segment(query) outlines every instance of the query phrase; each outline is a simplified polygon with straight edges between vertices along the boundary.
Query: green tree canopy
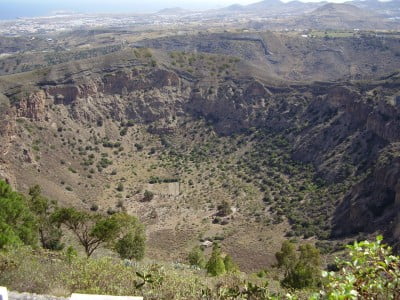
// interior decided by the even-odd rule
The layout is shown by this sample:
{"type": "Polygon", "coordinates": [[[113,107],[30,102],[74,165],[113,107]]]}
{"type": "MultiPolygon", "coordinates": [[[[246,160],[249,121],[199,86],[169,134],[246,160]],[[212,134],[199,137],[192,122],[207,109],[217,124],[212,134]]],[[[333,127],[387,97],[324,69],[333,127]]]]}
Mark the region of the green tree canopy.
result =
{"type": "Polygon", "coordinates": [[[321,279],[321,270],[320,272],[321,262],[319,250],[310,244],[306,244],[299,247],[300,255],[296,260],[294,266],[287,275],[282,282],[284,286],[295,288],[316,287],[320,283],[321,279]]]}
{"type": "Polygon", "coordinates": [[[285,272],[286,277],[293,267],[293,266],[297,260],[295,245],[288,241],[284,241],[281,247],[281,251],[277,252],[275,255],[276,258],[278,263],[278,267],[283,268],[285,272]]]}
{"type": "Polygon", "coordinates": [[[143,259],[145,252],[145,240],[146,242],[144,227],[136,217],[129,215],[125,213],[119,213],[112,216],[116,221],[119,225],[119,232],[117,237],[114,243],[114,248],[121,258],[128,259],[132,259],[139,260],[143,259]]]}
{"type": "Polygon", "coordinates": [[[143,234],[138,234],[128,233],[121,238],[116,242],[115,249],[122,259],[129,259],[142,260],[144,256],[145,252],[145,238],[143,234]]]}
{"type": "Polygon", "coordinates": [[[13,191],[10,186],[0,179],[0,248],[10,245],[24,244],[31,245],[36,245],[37,241],[37,224],[33,215],[30,211],[25,198],[19,193],[13,191]]]}
{"type": "Polygon", "coordinates": [[[79,211],[74,208],[59,208],[53,215],[53,220],[59,224],[63,224],[74,233],[80,243],[84,248],[86,254],[89,258],[97,248],[103,245],[121,251],[120,255],[127,258],[132,258],[141,259],[144,254],[144,231],[143,226],[136,218],[125,213],[119,213],[107,216],[97,213],[79,211]],[[129,250],[127,247],[135,243],[138,248],[129,250]],[[143,250],[142,254],[138,253],[143,250]],[[117,242],[122,239],[120,243],[117,242]]]}
{"type": "Polygon", "coordinates": [[[118,231],[118,224],[110,217],[106,218],[99,214],[92,214],[87,212],[79,211],[74,208],[59,208],[53,215],[53,221],[61,225],[62,224],[72,231],[77,238],[79,242],[84,248],[86,254],[89,258],[97,248],[98,249],[102,245],[107,243],[113,239],[118,231]]]}

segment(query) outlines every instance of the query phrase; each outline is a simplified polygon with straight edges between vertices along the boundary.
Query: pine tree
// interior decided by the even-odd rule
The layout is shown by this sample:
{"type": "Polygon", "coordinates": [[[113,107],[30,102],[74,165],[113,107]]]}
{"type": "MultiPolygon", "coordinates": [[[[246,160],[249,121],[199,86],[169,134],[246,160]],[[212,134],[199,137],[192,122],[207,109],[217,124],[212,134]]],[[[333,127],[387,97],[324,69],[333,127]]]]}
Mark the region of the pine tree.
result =
{"type": "Polygon", "coordinates": [[[220,246],[218,244],[214,244],[213,250],[210,258],[208,262],[207,263],[206,268],[208,273],[213,276],[218,276],[224,274],[226,271],[223,258],[222,258],[220,246]]]}
{"type": "Polygon", "coordinates": [[[26,244],[33,245],[37,244],[37,224],[33,215],[30,211],[25,198],[20,194],[13,191],[10,186],[3,181],[0,180],[0,249],[8,245],[26,244]]]}

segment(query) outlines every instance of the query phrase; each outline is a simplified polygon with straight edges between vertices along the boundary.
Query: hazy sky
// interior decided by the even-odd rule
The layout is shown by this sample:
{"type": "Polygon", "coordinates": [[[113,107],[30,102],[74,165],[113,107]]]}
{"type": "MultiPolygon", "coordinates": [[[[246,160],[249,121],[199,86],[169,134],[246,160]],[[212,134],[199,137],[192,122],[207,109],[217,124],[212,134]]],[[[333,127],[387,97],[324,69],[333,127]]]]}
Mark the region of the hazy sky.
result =
{"type": "MultiPolygon", "coordinates": [[[[123,12],[127,13],[142,12],[151,12],[170,7],[180,7],[188,9],[206,9],[223,7],[233,4],[240,4],[244,5],[261,1],[262,0],[0,0],[0,19],[12,19],[18,17],[25,17],[45,15],[54,11],[65,10],[80,12],[103,12],[118,13],[123,12]]],[[[345,0],[332,0],[329,2],[342,2],[345,0]]],[[[319,1],[317,0],[302,0],[305,1],[319,1]]],[[[290,0],[282,0],[286,2],[290,0]]]]}

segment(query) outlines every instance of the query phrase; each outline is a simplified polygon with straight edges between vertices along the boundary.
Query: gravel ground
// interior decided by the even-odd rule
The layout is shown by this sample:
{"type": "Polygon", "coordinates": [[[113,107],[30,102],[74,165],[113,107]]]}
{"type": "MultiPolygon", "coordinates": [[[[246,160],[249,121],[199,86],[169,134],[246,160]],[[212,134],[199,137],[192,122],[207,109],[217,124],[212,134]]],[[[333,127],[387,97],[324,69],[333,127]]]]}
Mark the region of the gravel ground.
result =
{"type": "Polygon", "coordinates": [[[8,291],[8,296],[9,300],[67,300],[70,298],[54,297],[56,296],[46,295],[40,295],[28,293],[20,293],[16,292],[8,291]]]}

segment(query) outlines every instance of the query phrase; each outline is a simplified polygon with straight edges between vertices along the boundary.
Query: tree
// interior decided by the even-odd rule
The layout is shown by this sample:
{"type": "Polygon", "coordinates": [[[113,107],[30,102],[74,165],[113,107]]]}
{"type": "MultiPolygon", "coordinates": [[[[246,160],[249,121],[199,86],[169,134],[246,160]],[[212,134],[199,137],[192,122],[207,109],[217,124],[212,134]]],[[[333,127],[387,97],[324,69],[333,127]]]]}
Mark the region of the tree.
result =
{"type": "Polygon", "coordinates": [[[221,254],[221,250],[219,245],[216,242],[213,247],[212,253],[210,258],[207,263],[206,268],[208,273],[213,276],[218,276],[224,274],[226,271],[223,259],[221,254]]]}
{"type": "Polygon", "coordinates": [[[30,198],[29,201],[30,210],[35,214],[37,223],[38,224],[39,238],[43,248],[54,250],[61,250],[64,246],[61,244],[62,232],[60,228],[56,223],[52,221],[51,215],[57,208],[57,203],[54,201],[50,201],[46,198],[41,195],[41,189],[39,185],[34,185],[36,186],[31,187],[29,191],[30,198]]]}
{"type": "Polygon", "coordinates": [[[197,266],[201,268],[204,268],[206,264],[203,250],[198,246],[196,246],[189,252],[188,257],[188,261],[190,265],[197,266]]]}
{"type": "Polygon", "coordinates": [[[295,250],[295,245],[288,241],[284,241],[281,247],[281,251],[276,253],[275,256],[278,262],[277,266],[284,269],[285,273],[285,278],[289,273],[293,268],[297,260],[297,258],[295,250]]]}
{"type": "Polygon", "coordinates": [[[98,249],[102,245],[108,243],[115,238],[120,228],[114,218],[110,217],[105,217],[99,214],[93,214],[79,211],[74,208],[59,208],[53,215],[53,221],[57,222],[60,226],[62,224],[72,231],[77,238],[79,242],[84,248],[86,254],[89,258],[97,248],[98,249]]]}
{"type": "Polygon", "coordinates": [[[278,267],[284,268],[284,277],[282,281],[282,285],[287,287],[296,288],[315,287],[320,281],[320,268],[321,264],[319,251],[313,245],[309,244],[301,245],[299,248],[300,255],[297,255],[294,245],[288,241],[284,241],[282,244],[281,251],[275,254],[278,262],[278,267]]]}
{"type": "Polygon", "coordinates": [[[235,263],[232,258],[229,254],[225,254],[227,255],[224,258],[224,263],[225,269],[227,273],[235,273],[239,271],[239,268],[235,263]]]}
{"type": "Polygon", "coordinates": [[[0,181],[0,249],[10,245],[25,244],[34,246],[37,242],[37,224],[33,215],[30,211],[25,198],[21,194],[14,192],[8,184],[1,180],[0,181]]]}
{"type": "Polygon", "coordinates": [[[144,235],[140,235],[131,233],[128,233],[116,242],[115,249],[121,258],[130,260],[134,259],[139,261],[143,259],[145,251],[145,239],[144,235]]]}
{"type": "Polygon", "coordinates": [[[96,213],[92,213],[79,211],[74,208],[60,208],[53,214],[53,218],[58,224],[62,224],[72,231],[77,238],[79,242],[84,248],[86,254],[89,258],[97,248],[103,245],[113,249],[117,250],[119,254],[125,258],[132,258],[139,259],[143,258],[144,252],[144,245],[145,239],[143,226],[136,218],[125,213],[117,213],[110,216],[106,216],[96,213]],[[135,247],[130,250],[130,246],[135,247]]]}
{"type": "Polygon", "coordinates": [[[282,282],[283,285],[286,286],[299,289],[307,287],[316,287],[320,283],[321,279],[321,273],[320,271],[321,263],[319,250],[310,244],[306,244],[299,247],[300,254],[294,267],[287,275],[282,282]]]}

